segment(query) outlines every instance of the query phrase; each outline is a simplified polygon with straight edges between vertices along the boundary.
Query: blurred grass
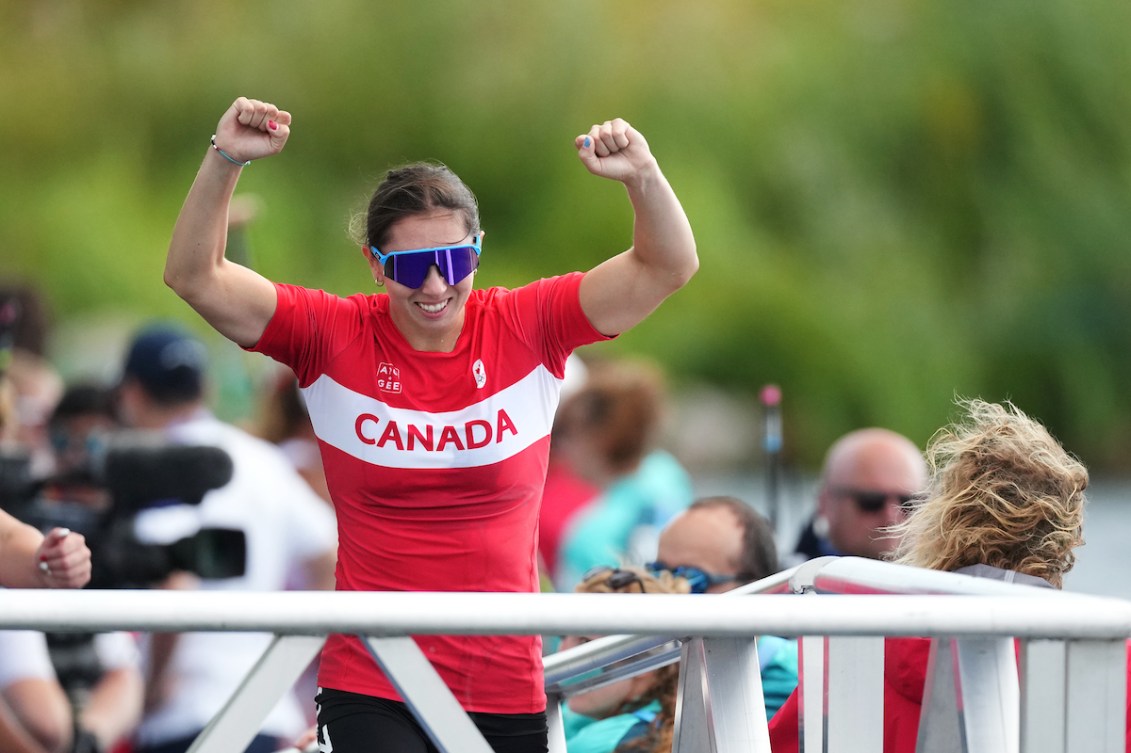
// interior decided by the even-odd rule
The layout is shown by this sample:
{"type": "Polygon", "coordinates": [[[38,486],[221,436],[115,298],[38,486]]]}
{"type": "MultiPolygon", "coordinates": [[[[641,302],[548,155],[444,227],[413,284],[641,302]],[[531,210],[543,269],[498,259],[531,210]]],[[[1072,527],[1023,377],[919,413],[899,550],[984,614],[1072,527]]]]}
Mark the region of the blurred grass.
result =
{"type": "Polygon", "coordinates": [[[606,350],[652,354],[668,367],[676,387],[702,381],[749,396],[770,380],[784,387],[789,453],[810,466],[837,434],[865,423],[891,426],[921,443],[948,418],[954,394],[1015,399],[1096,469],[1131,468],[1131,408],[1123,395],[1131,370],[1125,332],[1131,308],[1131,97],[1126,37],[1131,6],[1113,0],[1045,3],[882,0],[834,5],[784,2],[688,4],[669,0],[375,4],[352,0],[309,2],[59,2],[0,4],[0,243],[3,277],[34,280],[47,294],[63,328],[108,317],[174,316],[199,327],[198,319],[160,283],[163,256],[175,216],[221,111],[239,94],[271,99],[295,114],[294,134],[283,156],[245,169],[240,191],[260,196],[264,209],[248,230],[256,267],[269,276],[350,294],[370,281],[344,229],[384,168],[405,160],[434,157],[450,164],[479,194],[487,235],[481,284],[515,285],[537,276],[590,266],[629,244],[631,216],[621,187],[590,177],[576,161],[571,138],[594,122],[621,115],[643,130],[693,220],[703,264],[689,288],[606,350]]]}

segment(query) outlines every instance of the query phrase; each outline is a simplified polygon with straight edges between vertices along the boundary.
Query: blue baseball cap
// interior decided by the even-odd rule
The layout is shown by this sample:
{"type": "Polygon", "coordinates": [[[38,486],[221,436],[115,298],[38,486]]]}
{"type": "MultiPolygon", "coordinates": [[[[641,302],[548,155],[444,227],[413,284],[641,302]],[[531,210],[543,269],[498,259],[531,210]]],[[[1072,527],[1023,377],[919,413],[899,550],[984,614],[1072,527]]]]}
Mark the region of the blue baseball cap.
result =
{"type": "Polygon", "coordinates": [[[202,397],[204,389],[204,377],[207,364],[207,353],[203,344],[184,330],[168,325],[154,325],[142,329],[135,337],[128,350],[123,369],[123,381],[134,380],[158,402],[175,402],[192,400],[202,397]]]}

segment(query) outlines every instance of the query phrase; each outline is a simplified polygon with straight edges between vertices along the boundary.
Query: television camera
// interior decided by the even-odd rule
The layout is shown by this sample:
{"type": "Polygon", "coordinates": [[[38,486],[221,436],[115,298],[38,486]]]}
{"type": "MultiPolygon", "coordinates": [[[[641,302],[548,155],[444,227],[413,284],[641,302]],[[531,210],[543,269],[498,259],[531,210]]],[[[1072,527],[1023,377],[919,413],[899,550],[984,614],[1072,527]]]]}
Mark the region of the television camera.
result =
{"type": "Polygon", "coordinates": [[[89,588],[133,588],[154,586],[174,572],[187,571],[207,579],[231,578],[245,574],[246,542],[244,531],[210,527],[166,545],[141,542],[134,531],[135,518],[145,509],[176,503],[199,505],[207,491],[220,488],[232,480],[233,466],[230,456],[218,447],[170,444],[124,433],[108,441],[105,447],[92,455],[86,466],[58,475],[33,479],[28,455],[0,452],[0,507],[24,522],[46,531],[54,527],[65,527],[84,535],[92,554],[92,577],[89,588]]]}

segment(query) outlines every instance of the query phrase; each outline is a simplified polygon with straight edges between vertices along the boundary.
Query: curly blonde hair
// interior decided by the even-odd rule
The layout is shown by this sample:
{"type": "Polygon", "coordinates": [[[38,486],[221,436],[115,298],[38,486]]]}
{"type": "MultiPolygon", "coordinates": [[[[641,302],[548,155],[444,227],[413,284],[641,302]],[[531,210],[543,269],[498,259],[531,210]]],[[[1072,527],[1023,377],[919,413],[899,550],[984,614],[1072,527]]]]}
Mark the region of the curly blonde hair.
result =
{"type": "Polygon", "coordinates": [[[966,415],[933,435],[926,451],[930,479],[926,495],[905,521],[889,529],[901,540],[891,559],[900,563],[950,572],[969,565],[984,564],[1039,577],[1058,588],[1075,561],[1074,548],[1083,544],[1082,528],[1088,473],[1084,465],[1064,449],[1045,427],[1008,402],[996,404],[977,399],[960,399],[956,402],[966,415]]]}
{"type": "MultiPolygon", "coordinates": [[[[615,748],[619,752],[636,751],[651,753],[668,753],[672,749],[679,666],[677,662],[654,670],[655,678],[649,690],[627,704],[617,713],[628,713],[648,705],[654,700],[658,700],[661,708],[646,734],[615,748]]],[[[575,589],[578,593],[640,593],[685,594],[690,593],[690,586],[687,580],[666,571],[654,573],[641,567],[626,566],[619,568],[603,568],[589,574],[575,589]]]]}

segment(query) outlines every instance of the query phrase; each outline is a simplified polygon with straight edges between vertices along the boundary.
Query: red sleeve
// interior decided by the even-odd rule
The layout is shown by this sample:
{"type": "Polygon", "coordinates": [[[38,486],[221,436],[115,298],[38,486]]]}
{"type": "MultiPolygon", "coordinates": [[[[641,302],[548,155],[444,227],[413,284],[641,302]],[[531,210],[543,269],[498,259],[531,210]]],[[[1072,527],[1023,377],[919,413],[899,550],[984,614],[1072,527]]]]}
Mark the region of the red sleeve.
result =
{"type": "Polygon", "coordinates": [[[350,345],[363,331],[362,325],[372,302],[365,296],[357,295],[344,299],[324,291],[277,283],[277,307],[260,341],[246,350],[262,353],[292,368],[298,377],[300,386],[305,387],[315,380],[332,358],[350,345]]]}
{"type": "Polygon", "coordinates": [[[581,307],[579,290],[584,274],[579,271],[560,276],[542,279],[513,290],[494,289],[492,292],[500,296],[510,325],[531,348],[539,353],[542,361],[557,378],[563,377],[566,357],[577,347],[613,338],[596,331],[581,307]]]}

